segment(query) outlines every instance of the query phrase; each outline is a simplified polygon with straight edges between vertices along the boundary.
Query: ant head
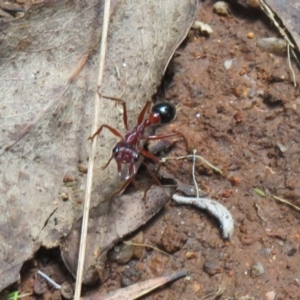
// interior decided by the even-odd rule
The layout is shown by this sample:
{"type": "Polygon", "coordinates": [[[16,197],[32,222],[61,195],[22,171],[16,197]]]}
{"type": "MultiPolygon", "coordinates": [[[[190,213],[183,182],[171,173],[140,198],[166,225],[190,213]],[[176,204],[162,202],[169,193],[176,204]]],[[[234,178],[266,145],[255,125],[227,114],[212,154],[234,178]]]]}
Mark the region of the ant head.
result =
{"type": "Polygon", "coordinates": [[[159,114],[160,118],[160,123],[165,124],[169,123],[174,120],[174,119],[176,115],[176,109],[174,105],[168,102],[162,102],[155,104],[152,108],[152,113],[156,113],[159,114]]]}
{"type": "Polygon", "coordinates": [[[132,163],[138,161],[139,157],[139,152],[136,147],[135,147],[129,143],[127,143],[122,141],[116,144],[112,151],[113,155],[113,156],[116,160],[122,163],[132,163]]]}

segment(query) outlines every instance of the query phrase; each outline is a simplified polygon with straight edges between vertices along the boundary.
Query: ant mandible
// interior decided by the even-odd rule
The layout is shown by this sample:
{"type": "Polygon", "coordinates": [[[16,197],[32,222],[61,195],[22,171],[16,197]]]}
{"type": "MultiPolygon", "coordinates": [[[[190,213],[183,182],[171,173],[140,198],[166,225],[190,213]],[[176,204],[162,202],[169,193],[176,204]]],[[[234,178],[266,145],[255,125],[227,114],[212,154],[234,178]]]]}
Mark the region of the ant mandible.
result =
{"type": "Polygon", "coordinates": [[[114,193],[112,197],[128,185],[135,175],[136,171],[135,164],[139,160],[140,154],[145,157],[150,159],[156,163],[160,163],[160,160],[154,155],[143,149],[140,145],[140,140],[160,140],[166,138],[183,135],[179,132],[175,132],[162,135],[153,135],[147,136],[145,133],[146,128],[160,124],[167,124],[174,120],[176,113],[176,109],[174,105],[168,102],[163,102],[154,104],[148,117],[145,120],[145,115],[150,106],[151,101],[147,101],[140,113],[137,120],[137,125],[130,130],[129,131],[126,103],[119,98],[109,97],[101,95],[104,98],[110,99],[121,103],[123,107],[123,122],[127,132],[124,136],[116,129],[107,124],[101,125],[98,129],[89,139],[93,139],[96,135],[100,134],[104,127],[110,130],[113,134],[121,139],[115,146],[112,151],[112,155],[102,169],[105,169],[110,163],[112,159],[115,159],[117,166],[119,176],[122,176],[122,164],[128,164],[129,166],[127,174],[124,179],[126,180],[121,189],[114,193]]]}

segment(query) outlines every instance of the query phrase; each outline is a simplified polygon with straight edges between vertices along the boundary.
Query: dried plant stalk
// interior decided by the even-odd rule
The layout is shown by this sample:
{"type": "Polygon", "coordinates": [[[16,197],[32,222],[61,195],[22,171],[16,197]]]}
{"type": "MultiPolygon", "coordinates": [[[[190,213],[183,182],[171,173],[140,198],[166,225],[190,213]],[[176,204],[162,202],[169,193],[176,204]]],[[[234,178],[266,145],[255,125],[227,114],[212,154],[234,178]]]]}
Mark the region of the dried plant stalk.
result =
{"type": "MultiPolygon", "coordinates": [[[[96,151],[97,136],[96,135],[92,142],[89,160],[87,179],[85,198],[83,213],[81,235],[79,253],[77,270],[75,291],[74,298],[76,300],[80,300],[81,289],[83,277],[85,255],[89,214],[91,198],[92,187],[93,177],[94,159],[96,151]]],[[[101,87],[103,79],[105,57],[106,53],[107,39],[108,28],[110,12],[110,0],[105,0],[104,12],[101,43],[100,54],[99,76],[98,79],[98,87],[101,87]]],[[[100,113],[100,97],[98,93],[96,93],[95,98],[95,115],[93,124],[92,129],[92,133],[95,132],[98,126],[98,122],[100,113]]]]}

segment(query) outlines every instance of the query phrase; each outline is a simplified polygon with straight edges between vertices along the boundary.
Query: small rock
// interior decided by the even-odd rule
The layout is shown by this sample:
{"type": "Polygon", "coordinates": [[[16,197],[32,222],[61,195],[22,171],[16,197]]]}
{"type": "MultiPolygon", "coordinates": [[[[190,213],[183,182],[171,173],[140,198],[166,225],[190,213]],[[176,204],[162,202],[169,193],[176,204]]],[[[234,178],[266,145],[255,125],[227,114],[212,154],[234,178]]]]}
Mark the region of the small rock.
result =
{"type": "Polygon", "coordinates": [[[197,253],[195,252],[188,251],[188,253],[187,251],[185,255],[187,259],[197,258],[195,257],[197,257],[197,253]]]}
{"type": "Polygon", "coordinates": [[[72,299],[73,295],[73,289],[69,282],[64,282],[61,286],[61,295],[66,299],[72,299]]]}
{"type": "Polygon", "coordinates": [[[82,173],[86,174],[88,170],[87,166],[82,164],[79,164],[78,167],[78,171],[82,173]]]}
{"type": "Polygon", "coordinates": [[[264,274],[265,272],[263,265],[259,262],[258,262],[253,265],[252,266],[250,271],[250,275],[253,279],[254,278],[258,277],[264,274]]]}
{"type": "Polygon", "coordinates": [[[254,33],[253,32],[249,32],[247,35],[248,40],[249,39],[252,39],[254,37],[254,33]]]}
{"type": "Polygon", "coordinates": [[[120,264],[124,264],[130,261],[132,258],[134,254],[134,247],[131,245],[127,245],[129,244],[122,243],[122,244],[115,247],[114,248],[113,250],[108,253],[108,256],[109,260],[114,261],[120,264]]]}
{"type": "Polygon", "coordinates": [[[260,0],[247,0],[246,3],[248,6],[255,8],[259,8],[260,6],[260,0]]]}
{"type": "Polygon", "coordinates": [[[198,282],[194,282],[192,286],[193,292],[196,293],[200,292],[202,289],[201,283],[200,285],[198,282]]]}
{"type": "Polygon", "coordinates": [[[281,143],[277,143],[276,145],[280,151],[282,153],[286,152],[288,150],[287,147],[286,147],[282,144],[281,143]]]}
{"type": "Polygon", "coordinates": [[[166,267],[167,262],[168,264],[169,259],[167,256],[157,255],[150,261],[149,268],[154,275],[157,276],[161,276],[163,273],[166,267]]]}
{"type": "Polygon", "coordinates": [[[69,197],[68,193],[64,192],[62,192],[61,195],[61,197],[63,201],[67,201],[69,198],[69,197]]]}
{"type": "Polygon", "coordinates": [[[268,300],[274,300],[276,295],[275,291],[269,291],[271,292],[267,292],[265,295],[265,299],[268,300]]]}
{"type": "Polygon", "coordinates": [[[141,272],[136,268],[136,264],[133,262],[123,270],[121,281],[122,282],[122,286],[125,287],[133,284],[137,282],[141,279],[141,272]]]}
{"type": "Polygon", "coordinates": [[[269,90],[263,95],[264,100],[264,104],[265,103],[269,105],[280,105],[284,103],[286,103],[290,101],[294,98],[294,94],[293,89],[291,89],[283,82],[276,82],[271,85],[270,86],[269,90]]]}
{"type": "Polygon", "coordinates": [[[207,24],[200,21],[195,21],[193,25],[192,24],[192,28],[200,31],[201,33],[209,35],[214,32],[213,31],[212,28],[207,24]]]}
{"type": "Polygon", "coordinates": [[[175,226],[169,225],[167,226],[166,226],[161,238],[161,244],[164,249],[169,253],[173,253],[178,250],[182,248],[187,239],[187,236],[183,233],[178,230],[175,226]]]}
{"type": "Polygon", "coordinates": [[[259,38],[257,41],[257,45],[261,48],[269,52],[279,54],[284,54],[286,50],[286,41],[282,38],[270,37],[266,37],[268,38],[259,38]]]}
{"type": "Polygon", "coordinates": [[[260,255],[265,256],[267,257],[272,255],[272,249],[270,248],[263,248],[258,251],[258,252],[260,255]]]}
{"type": "Polygon", "coordinates": [[[297,248],[294,247],[290,249],[287,253],[288,256],[292,256],[297,252],[297,248]]]}
{"type": "Polygon", "coordinates": [[[63,181],[65,183],[71,182],[75,181],[75,177],[72,173],[68,173],[64,176],[63,181]]]}
{"type": "Polygon", "coordinates": [[[221,15],[225,15],[225,16],[229,14],[229,7],[228,3],[227,3],[223,1],[219,1],[215,3],[213,7],[216,12],[221,15]]]}
{"type": "Polygon", "coordinates": [[[203,266],[203,270],[208,274],[211,276],[216,275],[214,274],[222,273],[223,271],[223,269],[218,262],[214,261],[206,261],[203,266]]]}
{"type": "Polygon", "coordinates": [[[228,70],[231,68],[233,61],[232,59],[229,59],[225,61],[224,64],[225,69],[228,70]]]}

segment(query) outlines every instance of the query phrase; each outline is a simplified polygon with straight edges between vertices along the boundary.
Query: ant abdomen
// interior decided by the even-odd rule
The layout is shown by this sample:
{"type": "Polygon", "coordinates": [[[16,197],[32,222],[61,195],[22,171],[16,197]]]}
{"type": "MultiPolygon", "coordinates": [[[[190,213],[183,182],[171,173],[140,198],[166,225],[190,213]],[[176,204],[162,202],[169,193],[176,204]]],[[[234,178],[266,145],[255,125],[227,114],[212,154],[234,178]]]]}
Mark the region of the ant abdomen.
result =
{"type": "Polygon", "coordinates": [[[168,102],[163,102],[153,105],[152,110],[153,113],[158,113],[160,117],[160,123],[165,124],[169,123],[175,119],[176,113],[176,107],[172,104],[168,102]]]}

